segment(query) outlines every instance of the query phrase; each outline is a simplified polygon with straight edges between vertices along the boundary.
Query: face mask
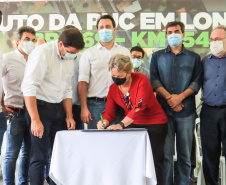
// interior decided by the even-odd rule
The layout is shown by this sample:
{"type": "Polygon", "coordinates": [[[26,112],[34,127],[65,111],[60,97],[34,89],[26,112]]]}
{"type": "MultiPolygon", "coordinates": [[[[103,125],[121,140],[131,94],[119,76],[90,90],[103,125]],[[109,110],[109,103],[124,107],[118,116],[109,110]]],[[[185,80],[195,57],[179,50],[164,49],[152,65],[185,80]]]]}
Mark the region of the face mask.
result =
{"type": "Polygon", "coordinates": [[[113,80],[115,84],[119,86],[120,85],[124,84],[126,82],[126,78],[127,74],[124,78],[120,78],[112,77],[113,80]]]}
{"type": "Polygon", "coordinates": [[[65,52],[65,55],[62,55],[61,53],[61,57],[66,60],[72,60],[78,57],[77,56],[77,55],[73,53],[71,53],[65,52]]]}
{"type": "Polygon", "coordinates": [[[133,67],[133,68],[137,68],[142,64],[142,60],[140,59],[132,59],[133,67]]]}
{"type": "Polygon", "coordinates": [[[35,44],[31,41],[25,41],[21,42],[23,43],[22,49],[24,52],[25,53],[28,55],[31,53],[35,46],[35,44]]]}
{"type": "Polygon", "coordinates": [[[176,47],[182,42],[182,38],[181,34],[176,34],[174,33],[168,36],[168,42],[172,47],[176,47]]]}
{"type": "Polygon", "coordinates": [[[99,31],[99,37],[101,41],[106,43],[107,42],[111,41],[113,37],[112,32],[112,30],[110,29],[103,29],[99,31]]]}
{"type": "Polygon", "coordinates": [[[217,56],[221,56],[225,51],[223,44],[223,41],[214,41],[210,43],[210,49],[213,55],[217,56]]]}

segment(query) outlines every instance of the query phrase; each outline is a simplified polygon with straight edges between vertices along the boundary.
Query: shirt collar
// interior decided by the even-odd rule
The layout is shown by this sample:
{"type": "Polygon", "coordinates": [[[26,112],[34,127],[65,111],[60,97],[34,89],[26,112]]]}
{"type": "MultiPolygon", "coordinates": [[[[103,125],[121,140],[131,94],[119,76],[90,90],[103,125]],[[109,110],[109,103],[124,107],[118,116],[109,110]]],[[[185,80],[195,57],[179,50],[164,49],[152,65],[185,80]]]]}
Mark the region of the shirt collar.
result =
{"type": "Polygon", "coordinates": [[[139,72],[141,70],[141,66],[142,64],[137,68],[136,72],[139,72]]]}
{"type": "MultiPolygon", "coordinates": [[[[183,44],[182,43],[182,48],[180,52],[177,54],[183,54],[187,55],[188,53],[187,49],[185,48],[183,44]]],[[[168,45],[165,50],[165,52],[172,52],[170,46],[168,45]]]]}
{"type": "MultiPolygon", "coordinates": [[[[210,53],[208,57],[209,59],[212,58],[219,58],[217,57],[211,53],[210,53]]],[[[222,58],[226,58],[226,55],[222,56],[224,57],[220,57],[222,58]]]]}
{"type": "MultiPolygon", "coordinates": [[[[100,42],[98,42],[97,47],[97,49],[106,48],[100,44],[100,42]]],[[[118,45],[115,41],[114,44],[112,48],[115,47],[119,46],[118,45]]]]}
{"type": "Polygon", "coordinates": [[[15,50],[18,55],[22,58],[24,59],[24,56],[18,49],[17,47],[16,50],[15,50]]]}

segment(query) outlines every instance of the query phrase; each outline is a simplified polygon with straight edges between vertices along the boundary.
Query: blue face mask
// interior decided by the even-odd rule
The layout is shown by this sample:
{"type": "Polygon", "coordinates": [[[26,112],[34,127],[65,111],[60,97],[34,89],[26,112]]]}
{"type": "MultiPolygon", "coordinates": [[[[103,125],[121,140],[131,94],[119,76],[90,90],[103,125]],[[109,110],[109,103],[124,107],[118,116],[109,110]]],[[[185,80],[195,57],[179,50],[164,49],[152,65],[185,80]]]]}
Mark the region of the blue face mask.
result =
{"type": "Polygon", "coordinates": [[[176,47],[182,42],[182,38],[181,34],[176,34],[174,33],[168,36],[168,42],[172,47],[176,47]]]}
{"type": "Polygon", "coordinates": [[[78,57],[77,56],[77,55],[73,53],[71,53],[65,52],[65,55],[62,55],[61,53],[61,57],[66,60],[72,60],[78,57]]]}
{"type": "Polygon", "coordinates": [[[31,41],[25,41],[21,42],[23,43],[22,49],[24,52],[25,53],[28,55],[31,53],[35,46],[35,44],[31,41]]]}
{"type": "Polygon", "coordinates": [[[133,67],[133,68],[137,68],[142,64],[142,60],[140,59],[135,58],[137,59],[132,59],[133,67]]]}
{"type": "Polygon", "coordinates": [[[113,38],[112,30],[110,29],[103,29],[99,31],[99,37],[101,41],[106,43],[107,42],[111,41],[113,38]]]}

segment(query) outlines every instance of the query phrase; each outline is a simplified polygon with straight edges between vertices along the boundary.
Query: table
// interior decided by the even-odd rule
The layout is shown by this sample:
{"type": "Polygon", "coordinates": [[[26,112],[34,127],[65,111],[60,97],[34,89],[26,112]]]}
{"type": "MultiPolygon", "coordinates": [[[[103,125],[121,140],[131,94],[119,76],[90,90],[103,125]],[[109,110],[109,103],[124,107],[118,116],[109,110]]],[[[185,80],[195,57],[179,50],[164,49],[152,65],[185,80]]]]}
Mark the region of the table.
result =
{"type": "Polygon", "coordinates": [[[56,184],[61,185],[156,185],[156,177],[152,153],[151,147],[147,131],[125,131],[120,131],[85,132],[81,131],[63,131],[57,132],[55,139],[52,156],[50,170],[50,176],[56,184]]]}

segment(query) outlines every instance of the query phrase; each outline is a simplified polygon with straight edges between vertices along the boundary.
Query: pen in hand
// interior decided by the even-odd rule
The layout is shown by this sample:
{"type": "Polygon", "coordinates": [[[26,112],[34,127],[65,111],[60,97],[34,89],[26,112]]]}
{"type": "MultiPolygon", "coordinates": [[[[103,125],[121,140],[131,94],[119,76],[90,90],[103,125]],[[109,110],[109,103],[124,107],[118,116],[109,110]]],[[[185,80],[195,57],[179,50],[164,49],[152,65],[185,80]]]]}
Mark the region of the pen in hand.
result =
{"type": "Polygon", "coordinates": [[[102,115],[101,113],[100,116],[103,126],[103,129],[106,129],[104,127],[102,115]]]}

